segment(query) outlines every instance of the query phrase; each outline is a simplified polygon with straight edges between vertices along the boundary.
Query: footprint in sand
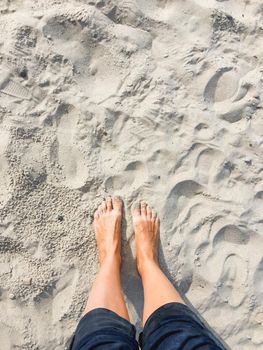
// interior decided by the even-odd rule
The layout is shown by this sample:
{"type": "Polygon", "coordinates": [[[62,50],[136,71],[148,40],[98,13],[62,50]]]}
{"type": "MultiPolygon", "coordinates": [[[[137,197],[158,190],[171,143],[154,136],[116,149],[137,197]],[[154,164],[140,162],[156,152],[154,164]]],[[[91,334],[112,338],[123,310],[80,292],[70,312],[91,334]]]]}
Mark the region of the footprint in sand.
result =
{"type": "Polygon", "coordinates": [[[62,176],[65,178],[60,178],[56,183],[55,179],[53,182],[57,185],[64,185],[70,188],[79,188],[83,186],[89,174],[88,168],[86,164],[83,156],[79,149],[78,144],[76,140],[76,133],[78,120],[79,116],[77,111],[71,106],[66,106],[64,113],[61,117],[58,124],[57,133],[57,143],[53,144],[50,151],[52,161],[59,164],[62,169],[62,176]]]}
{"type": "MultiPolygon", "coordinates": [[[[223,300],[233,307],[238,307],[243,301],[246,295],[246,286],[248,274],[248,268],[246,260],[242,257],[235,254],[228,254],[224,261],[221,275],[218,281],[218,293],[223,300]]],[[[245,247],[250,241],[250,231],[245,227],[241,225],[237,225],[229,224],[230,225],[223,226],[216,234],[213,240],[213,249],[221,249],[227,241],[229,248],[231,243],[233,248],[231,251],[244,251],[245,247]],[[234,244],[236,248],[233,247],[234,244]]]]}
{"type": "Polygon", "coordinates": [[[222,67],[217,70],[209,80],[204,90],[203,97],[204,95],[204,100],[216,113],[219,117],[231,123],[235,123],[244,117],[251,118],[260,102],[260,100],[257,87],[259,83],[261,73],[256,69],[248,72],[242,78],[242,74],[232,67],[222,67]]]}
{"type": "Polygon", "coordinates": [[[30,100],[33,98],[29,90],[21,84],[15,81],[10,71],[4,68],[0,68],[0,92],[1,96],[2,94],[10,96],[18,99],[25,100],[30,100]]]}
{"type": "Polygon", "coordinates": [[[234,254],[230,254],[232,255],[227,256],[224,262],[223,267],[219,281],[217,291],[221,298],[230,305],[235,308],[239,306],[243,301],[246,295],[246,290],[245,290],[247,278],[248,271],[247,264],[244,259],[234,254]]]}
{"type": "Polygon", "coordinates": [[[210,148],[206,148],[201,151],[198,155],[195,164],[196,172],[197,170],[198,181],[203,184],[209,184],[207,183],[215,178],[218,167],[222,162],[224,158],[221,152],[215,149],[210,148]]]}
{"type": "Polygon", "coordinates": [[[69,313],[70,313],[71,307],[74,302],[74,295],[76,290],[76,286],[78,282],[79,275],[78,271],[74,268],[70,268],[55,282],[50,283],[43,291],[34,298],[34,306],[37,312],[33,315],[36,319],[41,325],[42,328],[47,327],[47,323],[50,323],[50,319],[54,327],[57,323],[58,324],[62,325],[63,318],[69,313]],[[38,315],[43,315],[43,313],[47,316],[44,318],[38,315]]]}
{"type": "Polygon", "coordinates": [[[166,218],[166,226],[168,230],[172,230],[178,216],[188,205],[191,200],[196,196],[202,192],[203,188],[200,184],[192,180],[185,180],[177,183],[172,189],[169,194],[165,204],[164,211],[166,218]]]}
{"type": "Polygon", "coordinates": [[[142,162],[138,161],[135,161],[130,163],[126,166],[125,171],[123,175],[118,175],[109,177],[106,181],[105,183],[105,187],[108,193],[122,190],[120,189],[127,188],[128,185],[130,189],[135,190],[139,188],[147,178],[147,171],[145,166],[142,162]]]}
{"type": "Polygon", "coordinates": [[[22,123],[26,123],[26,119],[18,116],[24,108],[28,113],[31,109],[42,101],[45,95],[42,89],[40,89],[38,85],[31,80],[30,83],[30,87],[23,85],[25,84],[29,84],[28,80],[20,76],[18,76],[18,72],[12,69],[2,66],[0,69],[0,102],[1,106],[6,108],[12,111],[13,116],[10,121],[16,122],[18,120],[22,123]],[[23,104],[23,107],[20,106],[23,104]]]}
{"type": "Polygon", "coordinates": [[[4,206],[11,196],[10,188],[11,184],[11,181],[9,173],[9,167],[7,159],[5,153],[7,151],[7,147],[9,142],[9,132],[3,129],[0,129],[0,208],[4,206]]]}
{"type": "Polygon", "coordinates": [[[62,319],[65,314],[70,311],[70,307],[73,302],[73,298],[78,280],[78,273],[75,269],[71,269],[63,276],[57,281],[55,288],[53,292],[55,296],[53,297],[52,304],[52,320],[53,324],[57,323],[62,319]]]}
{"type": "Polygon", "coordinates": [[[222,242],[228,241],[227,242],[240,245],[244,245],[248,244],[250,239],[250,235],[248,229],[244,227],[239,227],[235,225],[227,225],[223,227],[222,227],[215,236],[213,242],[214,246],[222,242]]]}
{"type": "Polygon", "coordinates": [[[116,93],[121,84],[120,67],[118,69],[114,68],[116,59],[115,54],[110,47],[104,43],[112,37],[108,32],[108,26],[114,24],[97,9],[91,6],[80,6],[73,9],[66,6],[64,11],[60,9],[58,14],[54,15],[52,13],[43,19],[44,23],[42,29],[44,36],[51,39],[54,44],[54,49],[57,53],[70,61],[74,68],[74,77],[81,89],[93,102],[98,103],[103,101],[116,93]]]}

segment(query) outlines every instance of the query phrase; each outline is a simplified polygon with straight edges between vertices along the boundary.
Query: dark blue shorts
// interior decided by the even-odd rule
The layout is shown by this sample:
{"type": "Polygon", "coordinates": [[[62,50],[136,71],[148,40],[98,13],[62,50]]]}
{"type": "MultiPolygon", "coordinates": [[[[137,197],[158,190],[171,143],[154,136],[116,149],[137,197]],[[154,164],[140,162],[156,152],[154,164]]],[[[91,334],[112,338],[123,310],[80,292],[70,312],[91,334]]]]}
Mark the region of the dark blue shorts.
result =
{"type": "Polygon", "coordinates": [[[199,318],[185,305],[178,303],[169,303],[156,310],[149,318],[146,323],[143,331],[139,337],[139,342],[136,341],[136,329],[131,323],[109,310],[102,308],[95,309],[86,314],[80,321],[78,325],[69,350],[108,350],[112,349],[125,350],[136,350],[140,348],[146,350],[208,350],[225,350],[225,348],[219,341],[207,328],[199,318]]]}

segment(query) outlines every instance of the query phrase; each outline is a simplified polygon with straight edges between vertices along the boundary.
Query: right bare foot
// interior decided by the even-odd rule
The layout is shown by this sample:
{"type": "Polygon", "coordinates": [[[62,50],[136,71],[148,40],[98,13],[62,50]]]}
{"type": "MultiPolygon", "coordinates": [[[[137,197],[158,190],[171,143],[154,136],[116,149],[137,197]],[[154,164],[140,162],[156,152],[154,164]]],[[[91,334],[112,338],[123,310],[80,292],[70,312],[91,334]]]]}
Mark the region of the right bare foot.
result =
{"type": "Polygon", "coordinates": [[[122,207],[122,200],[118,197],[107,197],[105,201],[103,201],[96,211],[94,215],[94,225],[96,236],[100,265],[102,265],[104,261],[107,257],[113,258],[120,264],[121,256],[121,229],[122,207]]]}
{"type": "Polygon", "coordinates": [[[156,213],[146,202],[142,201],[139,205],[134,205],[132,210],[133,226],[134,224],[136,246],[137,266],[140,275],[146,262],[153,262],[158,263],[157,253],[158,249],[159,231],[160,221],[156,213]]]}

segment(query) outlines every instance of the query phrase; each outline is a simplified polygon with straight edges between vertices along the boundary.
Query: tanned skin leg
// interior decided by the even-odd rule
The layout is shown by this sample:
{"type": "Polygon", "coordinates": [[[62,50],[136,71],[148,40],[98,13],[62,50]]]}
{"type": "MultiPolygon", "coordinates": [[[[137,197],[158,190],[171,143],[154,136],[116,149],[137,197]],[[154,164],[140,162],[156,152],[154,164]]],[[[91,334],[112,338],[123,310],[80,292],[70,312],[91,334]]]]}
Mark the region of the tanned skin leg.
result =
{"type": "Polygon", "coordinates": [[[154,311],[165,304],[172,302],[184,303],[179,293],[160,269],[158,261],[158,246],[160,226],[160,221],[155,211],[145,202],[142,202],[138,205],[134,206],[132,212],[135,235],[136,246],[137,266],[139,273],[141,277],[144,291],[143,325],[154,311]]]}
{"type": "Polygon", "coordinates": [[[97,308],[106,308],[116,313],[127,320],[129,320],[128,313],[121,286],[120,270],[121,262],[121,230],[122,208],[122,200],[118,197],[108,197],[98,208],[94,215],[94,225],[98,250],[100,268],[89,295],[85,310],[85,313],[97,308]]]}

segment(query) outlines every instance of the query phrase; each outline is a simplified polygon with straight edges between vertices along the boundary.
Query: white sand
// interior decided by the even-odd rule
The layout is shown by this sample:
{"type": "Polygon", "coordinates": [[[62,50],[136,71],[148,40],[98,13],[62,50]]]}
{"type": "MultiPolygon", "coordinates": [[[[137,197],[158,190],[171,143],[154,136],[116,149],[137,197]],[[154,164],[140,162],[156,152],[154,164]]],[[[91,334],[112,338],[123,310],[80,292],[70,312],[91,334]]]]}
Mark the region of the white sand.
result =
{"type": "Polygon", "coordinates": [[[263,8],[260,0],[106,0],[102,1],[44,0],[0,0],[0,7],[0,216],[0,349],[61,350],[65,348],[80,316],[88,292],[97,270],[95,243],[91,217],[102,196],[108,194],[120,194],[125,202],[125,217],[123,229],[124,287],[132,318],[138,325],[142,306],[140,281],[135,269],[130,207],[134,200],[145,198],[161,215],[161,265],[193,305],[232,349],[245,350],[263,349],[263,122],[262,115],[263,83],[263,8]]]}

